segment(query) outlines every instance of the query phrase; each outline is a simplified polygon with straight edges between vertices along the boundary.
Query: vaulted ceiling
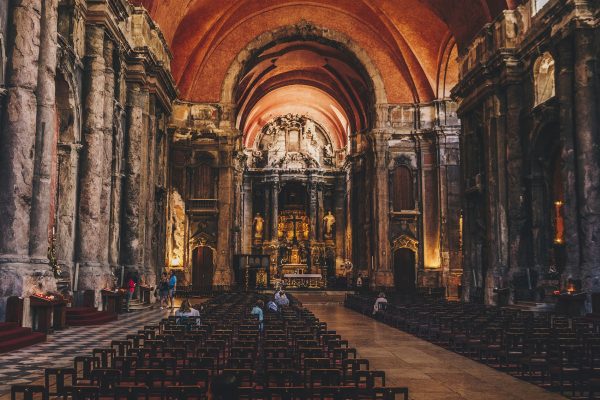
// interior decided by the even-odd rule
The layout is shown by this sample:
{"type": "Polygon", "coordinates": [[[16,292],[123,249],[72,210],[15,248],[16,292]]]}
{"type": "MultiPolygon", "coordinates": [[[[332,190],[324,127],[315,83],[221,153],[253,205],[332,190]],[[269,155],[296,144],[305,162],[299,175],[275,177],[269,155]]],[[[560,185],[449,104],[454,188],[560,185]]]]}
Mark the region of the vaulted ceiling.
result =
{"type": "MultiPolygon", "coordinates": [[[[216,0],[133,0],[148,9],[150,14],[160,27],[174,55],[172,69],[182,99],[197,102],[221,102],[223,84],[232,64],[253,40],[263,34],[304,21],[338,32],[364,51],[381,78],[388,103],[425,102],[448,96],[449,90],[456,82],[458,74],[456,57],[482,27],[505,9],[515,7],[519,0],[216,0]]],[[[285,108],[286,98],[298,98],[298,90],[309,88],[312,104],[304,104],[306,110],[319,114],[340,132],[345,129],[358,130],[365,126],[366,110],[362,102],[370,84],[368,74],[342,51],[326,44],[295,41],[291,38],[289,42],[275,44],[253,58],[253,65],[246,66],[238,78],[239,84],[232,99],[238,107],[238,123],[240,127],[248,127],[269,119],[265,112],[274,113],[285,108]],[[343,112],[344,118],[337,117],[334,109],[343,112]],[[276,93],[270,102],[264,99],[276,93]]]]}

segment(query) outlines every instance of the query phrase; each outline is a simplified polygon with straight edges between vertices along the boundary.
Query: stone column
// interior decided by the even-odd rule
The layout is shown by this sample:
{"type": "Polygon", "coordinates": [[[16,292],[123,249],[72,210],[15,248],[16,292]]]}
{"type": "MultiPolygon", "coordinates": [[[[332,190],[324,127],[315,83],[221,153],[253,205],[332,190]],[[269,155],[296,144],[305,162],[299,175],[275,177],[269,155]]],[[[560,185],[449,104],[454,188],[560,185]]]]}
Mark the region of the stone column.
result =
{"type": "Polygon", "coordinates": [[[79,213],[77,239],[78,258],[80,265],[78,284],[78,290],[84,290],[91,289],[96,291],[96,304],[100,303],[99,290],[110,285],[107,263],[106,252],[107,242],[103,242],[101,206],[102,182],[104,167],[104,114],[105,72],[104,47],[105,32],[103,26],[89,25],[86,32],[86,75],[84,92],[85,96],[83,112],[83,145],[81,159],[79,206],[79,213]]]}
{"type": "MultiPolygon", "coordinates": [[[[327,212],[324,208],[324,189],[323,184],[319,184],[317,188],[317,202],[316,229],[315,236],[317,241],[324,241],[324,231],[323,218],[327,212]]],[[[337,224],[337,219],[336,210],[334,209],[332,210],[326,210],[332,212],[336,219],[337,224]]],[[[336,228],[336,233],[337,231],[337,225],[336,228]]]]}
{"type": "Polygon", "coordinates": [[[109,258],[110,228],[112,179],[113,151],[114,107],[115,103],[114,95],[115,87],[115,79],[113,65],[113,42],[106,39],[104,48],[105,78],[103,113],[103,157],[101,181],[102,181],[100,204],[100,239],[101,243],[106,244],[101,250],[101,258],[108,262],[109,258]]]}
{"type": "MultiPolygon", "coordinates": [[[[507,265],[508,269],[508,276],[502,271],[498,271],[498,281],[494,283],[499,287],[507,287],[512,280],[512,275],[519,272],[522,267],[522,260],[518,259],[522,248],[521,235],[525,221],[522,208],[523,198],[523,154],[520,136],[520,116],[522,108],[521,99],[523,98],[521,82],[511,82],[505,87],[504,116],[504,127],[505,147],[506,167],[498,173],[506,175],[505,182],[505,199],[501,198],[500,202],[505,203],[506,210],[504,214],[507,220],[508,232],[501,231],[504,235],[509,234],[507,238],[501,238],[507,241],[508,253],[507,265]]],[[[511,298],[515,293],[511,293],[511,298]]]]}
{"type": "Polygon", "coordinates": [[[15,0],[11,2],[12,12],[8,19],[7,58],[6,70],[7,74],[5,98],[1,98],[5,106],[0,124],[0,321],[4,319],[6,298],[11,295],[26,296],[38,290],[38,284],[43,290],[56,289],[55,281],[46,263],[39,265],[35,264],[44,261],[29,258],[30,220],[33,181],[37,103],[36,92],[38,81],[38,66],[40,47],[40,30],[41,0],[15,0]]]}
{"type": "Polygon", "coordinates": [[[272,178],[271,193],[271,203],[272,207],[271,212],[271,239],[274,244],[278,241],[278,224],[279,202],[279,176],[275,174],[272,178]]]}
{"type": "Polygon", "coordinates": [[[127,97],[127,130],[125,134],[125,158],[126,162],[125,171],[125,179],[123,195],[123,216],[121,260],[123,264],[138,270],[142,267],[144,243],[142,233],[142,225],[144,221],[140,221],[141,209],[143,203],[142,176],[142,147],[146,145],[142,140],[144,136],[144,113],[148,100],[148,92],[138,83],[131,83],[128,88],[127,97]]]}
{"type": "Polygon", "coordinates": [[[583,290],[589,293],[600,291],[600,246],[598,242],[600,235],[600,142],[597,111],[598,94],[595,87],[597,55],[594,51],[594,29],[580,28],[575,31],[574,97],[576,149],[577,155],[579,211],[580,231],[581,267],[583,290]]]}
{"type": "Polygon", "coordinates": [[[78,170],[81,145],[73,143],[59,143],[58,154],[59,165],[58,172],[58,183],[59,199],[57,207],[57,240],[56,244],[57,256],[60,263],[64,263],[71,266],[75,258],[75,242],[77,215],[78,170]]]}
{"type": "Polygon", "coordinates": [[[52,191],[51,183],[53,168],[53,153],[56,149],[57,137],[57,129],[55,103],[55,82],[57,58],[57,12],[58,0],[46,0],[42,2],[40,44],[38,71],[36,132],[35,161],[30,231],[30,255],[36,258],[46,259],[49,242],[49,228],[54,223],[50,219],[50,208],[56,195],[52,191]]]}
{"type": "Polygon", "coordinates": [[[390,287],[394,286],[393,274],[391,268],[391,249],[389,237],[389,176],[387,166],[387,159],[389,135],[382,131],[374,131],[371,136],[372,140],[374,161],[374,172],[373,199],[374,217],[373,221],[374,227],[373,231],[375,235],[373,242],[374,267],[372,285],[379,287],[383,286],[390,287]]]}
{"type": "Polygon", "coordinates": [[[345,243],[345,237],[347,228],[346,195],[345,174],[337,177],[335,184],[334,194],[335,212],[336,223],[335,238],[336,242],[335,246],[336,250],[336,273],[340,272],[337,267],[342,264],[346,258],[351,258],[346,254],[345,243]]]}
{"type": "Polygon", "coordinates": [[[243,218],[241,227],[242,245],[242,254],[250,254],[252,251],[252,239],[253,235],[252,228],[253,215],[252,202],[252,183],[249,177],[244,177],[241,196],[242,200],[242,207],[243,218]]]}
{"type": "Polygon", "coordinates": [[[228,286],[233,283],[233,279],[231,237],[232,224],[233,180],[232,154],[233,146],[225,137],[220,139],[224,141],[220,146],[220,152],[219,161],[220,165],[219,172],[218,203],[219,214],[218,219],[217,250],[215,272],[213,280],[213,285],[228,286]]]}
{"type": "Polygon", "coordinates": [[[33,178],[37,104],[36,92],[38,81],[38,68],[40,40],[40,24],[41,0],[21,0],[12,2],[13,6],[9,30],[11,34],[7,39],[7,79],[6,83],[7,93],[5,115],[1,125],[0,151],[0,206],[0,253],[12,257],[20,257],[23,261],[27,261],[29,250],[30,207],[32,195],[32,182],[33,178]]]}
{"type": "Polygon", "coordinates": [[[317,186],[318,186],[317,182],[313,180],[312,176],[309,185],[309,217],[310,221],[309,230],[309,238],[312,243],[317,239],[317,223],[318,225],[317,216],[317,186]]]}
{"type": "Polygon", "coordinates": [[[562,166],[562,173],[565,203],[563,209],[565,246],[566,250],[566,263],[563,275],[563,284],[566,288],[566,280],[579,277],[579,259],[580,255],[579,242],[579,227],[576,180],[576,165],[574,144],[573,97],[573,36],[568,36],[559,43],[557,65],[558,72],[556,86],[556,93],[559,101],[560,113],[560,134],[562,166]]]}
{"type": "Polygon", "coordinates": [[[112,142],[113,147],[112,151],[115,162],[112,169],[112,178],[110,218],[109,239],[109,256],[108,260],[111,265],[116,265],[120,263],[120,243],[121,221],[122,182],[124,175],[124,168],[123,164],[124,160],[123,140],[124,136],[123,127],[124,123],[124,112],[121,105],[115,107],[114,130],[114,134],[112,142]]]}

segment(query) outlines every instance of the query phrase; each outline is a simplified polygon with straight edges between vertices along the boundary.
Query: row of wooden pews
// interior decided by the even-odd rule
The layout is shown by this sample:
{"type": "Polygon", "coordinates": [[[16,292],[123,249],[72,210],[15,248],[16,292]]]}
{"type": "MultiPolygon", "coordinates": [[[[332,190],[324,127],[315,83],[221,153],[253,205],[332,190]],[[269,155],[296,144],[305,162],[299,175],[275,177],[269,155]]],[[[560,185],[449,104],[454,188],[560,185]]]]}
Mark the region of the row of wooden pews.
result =
{"type": "Polygon", "coordinates": [[[278,400],[323,399],[339,400],[354,399],[408,399],[408,389],[401,387],[386,387],[384,371],[371,370],[369,360],[357,358],[357,351],[338,334],[297,303],[283,309],[280,314],[265,313],[263,332],[250,310],[261,295],[251,294],[223,294],[196,308],[201,310],[200,318],[184,318],[170,317],[155,325],[146,326],[136,334],[112,341],[110,347],[92,349],[90,354],[75,357],[73,368],[45,369],[45,386],[12,386],[12,400],[59,397],[77,399],[207,399],[212,386],[224,377],[233,382],[222,399],[269,399],[278,400]]]}
{"type": "Polygon", "coordinates": [[[535,312],[478,304],[442,301],[426,301],[416,298],[409,302],[390,302],[385,309],[373,316],[374,295],[348,295],[345,300],[345,306],[407,332],[458,353],[551,390],[591,399],[600,398],[600,322],[587,317],[571,318],[547,312],[535,312]]]}

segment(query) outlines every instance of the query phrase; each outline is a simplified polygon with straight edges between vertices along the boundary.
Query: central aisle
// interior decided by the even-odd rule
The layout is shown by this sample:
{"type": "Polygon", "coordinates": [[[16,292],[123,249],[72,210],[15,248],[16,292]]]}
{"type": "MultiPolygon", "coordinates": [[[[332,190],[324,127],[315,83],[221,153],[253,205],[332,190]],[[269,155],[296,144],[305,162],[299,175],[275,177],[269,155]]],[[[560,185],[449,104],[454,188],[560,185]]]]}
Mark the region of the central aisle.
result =
{"type": "Polygon", "coordinates": [[[326,303],[325,298],[318,299],[313,296],[298,295],[299,300],[321,320],[327,322],[329,328],[335,330],[357,350],[359,357],[369,359],[371,369],[384,370],[386,374],[386,386],[408,386],[411,399],[422,400],[448,400],[467,399],[471,400],[548,399],[565,399],[560,396],[496,370],[379,322],[346,308],[340,304],[326,303]]]}

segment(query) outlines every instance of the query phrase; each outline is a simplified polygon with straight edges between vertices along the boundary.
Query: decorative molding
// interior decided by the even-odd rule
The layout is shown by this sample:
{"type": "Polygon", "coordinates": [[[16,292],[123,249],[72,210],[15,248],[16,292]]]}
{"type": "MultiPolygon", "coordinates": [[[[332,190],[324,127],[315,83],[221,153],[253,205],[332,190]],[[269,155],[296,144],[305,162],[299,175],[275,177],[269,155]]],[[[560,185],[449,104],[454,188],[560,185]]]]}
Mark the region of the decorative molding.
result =
{"type": "Polygon", "coordinates": [[[401,235],[393,241],[392,250],[394,251],[403,248],[409,249],[413,251],[416,255],[418,251],[418,244],[419,242],[415,239],[406,235],[401,235]]]}

